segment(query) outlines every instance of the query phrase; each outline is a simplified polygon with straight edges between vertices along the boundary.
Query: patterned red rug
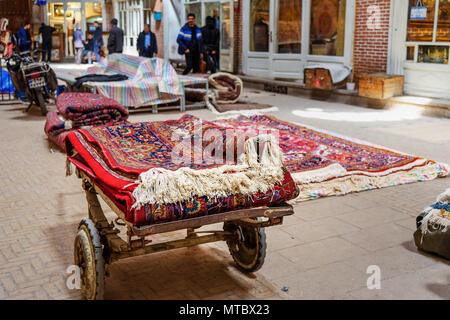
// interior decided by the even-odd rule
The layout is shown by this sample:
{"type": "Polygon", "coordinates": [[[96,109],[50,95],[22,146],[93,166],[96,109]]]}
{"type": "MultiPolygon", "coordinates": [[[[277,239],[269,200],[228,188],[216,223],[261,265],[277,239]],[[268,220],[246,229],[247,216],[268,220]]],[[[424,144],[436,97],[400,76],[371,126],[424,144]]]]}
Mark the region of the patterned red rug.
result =
{"type": "Polygon", "coordinates": [[[437,177],[446,177],[449,173],[449,165],[435,162],[435,161],[398,152],[359,141],[355,139],[338,137],[320,130],[298,125],[283,121],[269,115],[257,115],[248,117],[243,116],[213,121],[214,125],[226,129],[246,131],[253,130],[275,130],[279,136],[280,146],[284,153],[284,163],[299,186],[300,192],[299,200],[305,200],[332,195],[336,195],[415,182],[431,180],[437,177]]]}

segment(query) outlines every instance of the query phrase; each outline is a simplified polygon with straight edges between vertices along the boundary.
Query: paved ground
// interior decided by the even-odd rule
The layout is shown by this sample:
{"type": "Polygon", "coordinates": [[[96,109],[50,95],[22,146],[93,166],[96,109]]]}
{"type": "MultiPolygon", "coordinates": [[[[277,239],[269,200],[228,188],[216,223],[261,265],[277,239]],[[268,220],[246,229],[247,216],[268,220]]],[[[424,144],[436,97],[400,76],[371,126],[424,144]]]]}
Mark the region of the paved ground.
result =
{"type": "MultiPolygon", "coordinates": [[[[416,215],[450,184],[450,178],[431,181],[311,201],[295,205],[295,215],[287,218],[284,225],[267,229],[268,252],[265,265],[253,276],[245,276],[236,270],[224,244],[211,244],[125,260],[113,265],[106,286],[106,299],[239,299],[366,299],[450,299],[450,273],[449,262],[417,251],[412,239],[416,215]],[[366,272],[369,265],[378,265],[381,271],[381,290],[369,290],[365,284],[369,276],[366,272]],[[280,290],[283,286],[289,287],[288,293],[280,290]]],[[[79,292],[67,289],[65,269],[73,262],[73,242],[78,222],[86,216],[87,208],[80,182],[74,177],[65,177],[65,156],[48,144],[43,131],[44,119],[36,109],[30,114],[23,113],[25,105],[1,105],[0,110],[0,276],[0,299],[79,299],[79,292]]],[[[274,115],[285,120],[307,124],[345,135],[365,140],[402,151],[450,163],[450,123],[448,119],[423,117],[412,110],[384,111],[361,108],[340,104],[246,90],[247,94],[255,101],[274,104],[281,110],[274,115]]],[[[149,113],[130,116],[132,121],[178,118],[181,114],[172,110],[154,115],[149,113]]],[[[205,119],[214,119],[216,115],[206,110],[194,110],[189,112],[205,119]]],[[[177,233],[164,235],[165,239],[176,237],[177,233]]]]}

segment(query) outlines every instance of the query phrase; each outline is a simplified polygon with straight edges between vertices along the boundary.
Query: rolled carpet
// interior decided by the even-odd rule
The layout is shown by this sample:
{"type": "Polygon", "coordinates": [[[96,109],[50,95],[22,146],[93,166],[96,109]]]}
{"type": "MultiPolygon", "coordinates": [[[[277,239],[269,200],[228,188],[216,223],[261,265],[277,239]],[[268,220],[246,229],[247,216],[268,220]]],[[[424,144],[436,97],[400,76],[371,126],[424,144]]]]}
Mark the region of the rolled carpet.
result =
{"type": "Polygon", "coordinates": [[[66,136],[70,131],[83,127],[90,126],[111,125],[120,123],[126,121],[128,117],[128,111],[116,101],[98,94],[86,93],[70,92],[60,94],[56,101],[56,106],[59,112],[51,112],[47,113],[44,130],[50,140],[62,149],[65,150],[64,140],[66,136]]]}

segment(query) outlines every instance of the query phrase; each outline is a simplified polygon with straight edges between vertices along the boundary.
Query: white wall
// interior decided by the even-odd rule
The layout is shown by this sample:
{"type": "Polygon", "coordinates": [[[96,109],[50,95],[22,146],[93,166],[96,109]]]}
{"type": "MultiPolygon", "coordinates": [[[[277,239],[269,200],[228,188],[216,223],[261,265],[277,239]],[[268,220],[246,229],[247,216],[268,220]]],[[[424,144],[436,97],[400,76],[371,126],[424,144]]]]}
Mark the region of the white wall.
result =
{"type": "Polygon", "coordinates": [[[163,17],[164,21],[164,33],[165,59],[181,59],[184,57],[177,53],[178,47],[176,40],[180,29],[183,23],[183,19],[184,5],[182,0],[165,0],[164,3],[163,17]]]}

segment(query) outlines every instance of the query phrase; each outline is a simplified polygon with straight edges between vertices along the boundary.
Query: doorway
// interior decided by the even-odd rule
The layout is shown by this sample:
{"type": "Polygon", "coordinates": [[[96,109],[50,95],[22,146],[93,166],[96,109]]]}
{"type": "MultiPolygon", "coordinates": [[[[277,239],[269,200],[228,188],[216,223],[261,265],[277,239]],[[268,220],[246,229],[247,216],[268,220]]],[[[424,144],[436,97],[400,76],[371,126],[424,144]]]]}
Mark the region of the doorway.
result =
{"type": "Polygon", "coordinates": [[[354,12],[355,0],[251,0],[243,2],[243,70],[246,74],[260,77],[299,80],[303,79],[303,69],[307,62],[323,62],[351,64],[352,54],[352,39],[354,20],[354,12]]]}
{"type": "Polygon", "coordinates": [[[214,16],[214,12],[217,8],[219,17],[218,26],[220,33],[219,48],[219,69],[222,71],[233,72],[233,49],[234,45],[233,36],[233,4],[234,0],[184,0],[185,7],[183,20],[185,23],[188,13],[194,13],[196,17],[196,23],[200,28],[205,25],[207,16],[214,16]]]}
{"type": "Polygon", "coordinates": [[[103,0],[83,0],[66,2],[68,1],[58,1],[50,0],[47,4],[47,14],[45,17],[45,21],[47,24],[56,28],[56,33],[64,33],[64,56],[74,56],[73,33],[75,24],[78,23],[81,29],[84,34],[89,31],[93,31],[93,25],[94,21],[98,22],[102,29],[103,27],[103,17],[104,9],[103,0]]]}

